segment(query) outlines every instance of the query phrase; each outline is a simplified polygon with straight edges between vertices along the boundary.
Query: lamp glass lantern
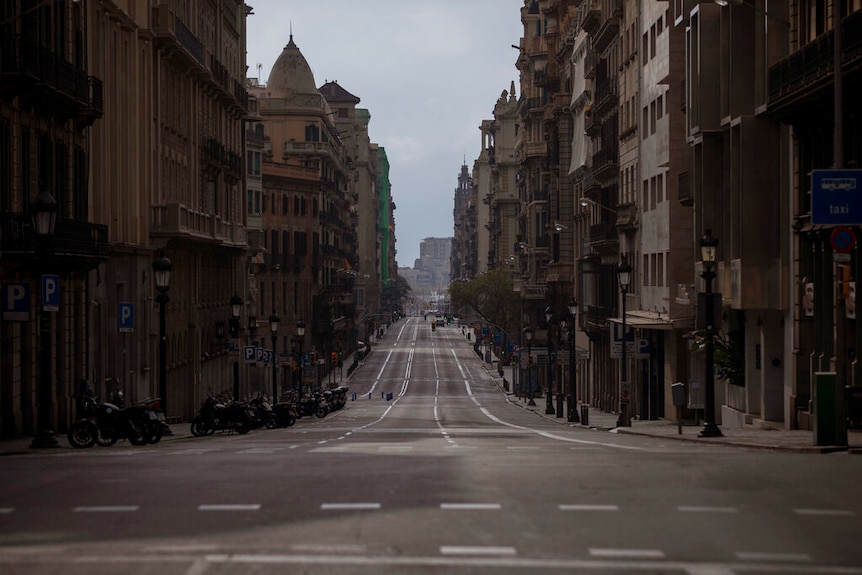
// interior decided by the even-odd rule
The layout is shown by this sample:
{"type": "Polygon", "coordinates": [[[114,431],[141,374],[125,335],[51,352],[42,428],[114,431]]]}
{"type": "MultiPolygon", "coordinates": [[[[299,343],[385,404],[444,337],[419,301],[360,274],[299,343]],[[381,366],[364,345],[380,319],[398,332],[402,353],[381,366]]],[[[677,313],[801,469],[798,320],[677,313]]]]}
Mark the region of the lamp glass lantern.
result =
{"type": "Polygon", "coordinates": [[[33,226],[36,234],[41,237],[53,236],[54,232],[58,208],[57,202],[48,190],[43,189],[39,193],[35,201],[32,205],[33,212],[32,216],[33,220],[33,226]]]}
{"type": "Polygon", "coordinates": [[[297,335],[299,338],[303,338],[305,334],[306,326],[304,321],[303,320],[299,320],[296,325],[296,331],[297,335]]]}
{"type": "Polygon", "coordinates": [[[272,335],[277,335],[278,331],[280,320],[279,316],[275,313],[272,313],[269,318],[270,329],[272,335]]]}
{"type": "Polygon", "coordinates": [[[706,266],[710,266],[716,262],[718,239],[712,236],[711,229],[705,229],[702,237],[699,242],[700,246],[702,261],[706,266]]]}
{"type": "Polygon", "coordinates": [[[624,294],[627,292],[630,285],[631,273],[632,269],[630,265],[624,257],[622,257],[616,269],[619,285],[624,294]]]}
{"type": "Polygon", "coordinates": [[[567,305],[568,310],[573,319],[576,315],[578,306],[577,300],[576,302],[574,298],[573,297],[567,305]]]}
{"type": "Polygon", "coordinates": [[[172,265],[172,261],[161,252],[158,257],[153,261],[152,268],[154,272],[156,286],[159,292],[164,293],[169,287],[172,265]]]}
{"type": "Polygon", "coordinates": [[[230,298],[231,316],[234,320],[238,320],[240,317],[242,307],[244,303],[242,299],[238,294],[235,294],[230,298]]]}
{"type": "Polygon", "coordinates": [[[533,332],[532,327],[528,326],[523,329],[523,332],[526,340],[528,343],[532,341],[533,332]]]}

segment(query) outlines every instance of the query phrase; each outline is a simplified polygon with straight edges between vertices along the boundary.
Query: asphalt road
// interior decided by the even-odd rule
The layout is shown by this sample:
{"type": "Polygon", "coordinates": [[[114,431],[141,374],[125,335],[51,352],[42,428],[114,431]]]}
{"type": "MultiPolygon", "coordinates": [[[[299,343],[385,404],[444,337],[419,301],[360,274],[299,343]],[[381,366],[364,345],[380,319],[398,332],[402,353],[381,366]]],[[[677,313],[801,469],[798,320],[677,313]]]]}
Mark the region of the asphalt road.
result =
{"type": "Polygon", "coordinates": [[[615,573],[721,575],[756,573],[862,574],[862,458],[845,453],[821,455],[764,452],[595,431],[538,418],[499,390],[456,327],[431,328],[419,317],[398,322],[350,380],[350,393],[358,396],[346,408],[322,419],[304,417],[292,428],[164,441],[154,446],[44,451],[0,457],[0,575],[146,573],[165,575],[230,575],[243,573],[438,574],[615,573]]]}

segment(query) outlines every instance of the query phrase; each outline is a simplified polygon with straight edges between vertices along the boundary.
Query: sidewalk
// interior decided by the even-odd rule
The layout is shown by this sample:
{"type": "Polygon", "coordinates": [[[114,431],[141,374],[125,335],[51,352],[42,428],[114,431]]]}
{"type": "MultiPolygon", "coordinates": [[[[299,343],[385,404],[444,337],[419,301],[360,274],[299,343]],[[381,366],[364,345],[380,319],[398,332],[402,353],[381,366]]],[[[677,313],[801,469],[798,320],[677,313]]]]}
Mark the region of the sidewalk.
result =
{"type": "MultiPolygon", "coordinates": [[[[617,427],[618,414],[604,412],[590,406],[588,410],[588,427],[598,431],[648,436],[661,438],[740,447],[802,453],[820,453],[845,452],[862,454],[862,429],[853,429],[848,431],[848,446],[820,446],[814,445],[813,431],[777,429],[766,424],[756,424],[740,427],[720,426],[723,437],[700,438],[701,425],[684,425],[680,428],[676,422],[667,420],[642,421],[634,419],[629,427],[617,427]]],[[[476,357],[490,374],[501,391],[507,394],[511,403],[532,412],[537,416],[560,424],[584,427],[581,423],[569,423],[565,417],[559,418],[555,414],[546,414],[546,398],[535,399],[536,406],[532,406],[512,393],[512,367],[503,368],[503,376],[500,376],[496,363],[489,364],[476,357]],[[508,383],[508,391],[504,386],[504,378],[508,383]]],[[[472,347],[472,342],[464,342],[472,347]]]]}

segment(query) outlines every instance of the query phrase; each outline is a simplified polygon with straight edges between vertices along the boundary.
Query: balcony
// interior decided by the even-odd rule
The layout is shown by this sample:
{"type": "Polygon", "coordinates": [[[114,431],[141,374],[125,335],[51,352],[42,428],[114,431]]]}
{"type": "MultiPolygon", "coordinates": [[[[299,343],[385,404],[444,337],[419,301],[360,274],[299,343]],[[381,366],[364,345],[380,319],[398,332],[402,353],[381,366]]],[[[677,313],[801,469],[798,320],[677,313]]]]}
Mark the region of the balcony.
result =
{"type": "Polygon", "coordinates": [[[153,8],[153,34],[157,44],[170,55],[178,58],[189,66],[188,72],[209,73],[207,68],[204,45],[184,23],[172,12],[167,4],[162,4],[153,8]]]}
{"type": "Polygon", "coordinates": [[[202,148],[202,155],[205,160],[214,165],[232,174],[237,178],[241,178],[243,171],[242,157],[238,154],[225,148],[224,145],[213,138],[208,138],[202,148]]]}
{"type": "Polygon", "coordinates": [[[549,72],[547,68],[534,71],[533,80],[533,86],[542,87],[550,91],[556,91],[559,87],[559,76],[553,71],[549,72]]]}
{"type": "Polygon", "coordinates": [[[73,119],[81,126],[90,126],[103,115],[104,106],[102,81],[94,76],[88,76],[84,71],[53,52],[41,47],[36,40],[27,36],[0,34],[0,93],[22,97],[25,101],[41,105],[59,117],[73,119]]]}
{"type": "MultiPolygon", "coordinates": [[[[58,267],[67,270],[83,270],[95,268],[101,261],[106,260],[109,254],[108,229],[105,225],[58,217],[55,225],[54,254],[58,267]]],[[[30,216],[26,214],[16,213],[1,213],[0,218],[0,228],[3,232],[0,242],[0,248],[6,261],[32,262],[37,243],[30,216]]]]}
{"type": "Polygon", "coordinates": [[[161,237],[171,239],[191,239],[206,243],[243,248],[248,245],[248,240],[246,228],[237,222],[229,222],[222,220],[220,216],[192,210],[182,204],[173,202],[162,205],[156,205],[152,207],[150,233],[151,237],[161,237]]]}
{"type": "Polygon", "coordinates": [[[604,52],[614,39],[618,36],[620,20],[623,12],[622,0],[609,0],[609,10],[597,31],[593,36],[593,49],[598,53],[604,52]]]}
{"type": "Polygon", "coordinates": [[[548,144],[544,141],[537,141],[533,142],[528,142],[525,148],[525,158],[540,158],[544,159],[547,155],[548,151],[548,144]]]}
{"type": "Polygon", "coordinates": [[[602,115],[606,112],[615,109],[618,104],[618,86],[615,79],[606,77],[596,85],[596,93],[594,103],[592,109],[593,114],[598,115],[602,115]]]}
{"type": "Polygon", "coordinates": [[[594,154],[592,158],[592,172],[596,179],[602,182],[606,182],[618,176],[618,149],[615,147],[605,147],[594,154]]]}
{"type": "Polygon", "coordinates": [[[597,57],[593,51],[589,50],[586,54],[584,60],[584,79],[592,79],[595,77],[597,57]]]}
{"type": "MultiPolygon", "coordinates": [[[[774,111],[782,110],[795,104],[800,105],[799,113],[809,113],[810,109],[802,100],[813,93],[827,90],[831,92],[834,63],[833,32],[830,30],[771,67],[768,72],[769,108],[774,111]]],[[[858,65],[862,55],[862,11],[855,11],[843,19],[842,56],[842,64],[845,71],[858,65]]]]}
{"type": "Polygon", "coordinates": [[[589,6],[585,8],[583,19],[581,23],[581,29],[590,35],[594,35],[597,31],[602,22],[602,15],[598,0],[588,0],[589,6]]]}

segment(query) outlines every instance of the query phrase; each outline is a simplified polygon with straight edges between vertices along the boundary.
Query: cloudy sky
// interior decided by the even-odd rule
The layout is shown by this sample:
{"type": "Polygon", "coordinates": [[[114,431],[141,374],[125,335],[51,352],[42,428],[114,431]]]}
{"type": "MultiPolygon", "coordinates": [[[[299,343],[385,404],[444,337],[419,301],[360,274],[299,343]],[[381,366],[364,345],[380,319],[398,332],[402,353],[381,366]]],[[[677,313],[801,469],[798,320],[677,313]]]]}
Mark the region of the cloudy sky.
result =
{"type": "Polygon", "coordinates": [[[412,267],[419,254],[419,242],[426,237],[451,237],[453,233],[453,197],[462,163],[471,168],[481,149],[480,121],[493,118],[493,108],[503,89],[508,90],[513,80],[518,87],[517,52],[511,45],[518,45],[522,34],[519,11],[524,0],[246,0],[255,9],[248,19],[248,75],[266,82],[270,69],[288,41],[292,25],[294,40],[313,71],[317,86],[332,80],[361,99],[359,106],[371,112],[370,138],[385,148],[391,165],[390,172],[395,209],[398,265],[412,267]]]}

